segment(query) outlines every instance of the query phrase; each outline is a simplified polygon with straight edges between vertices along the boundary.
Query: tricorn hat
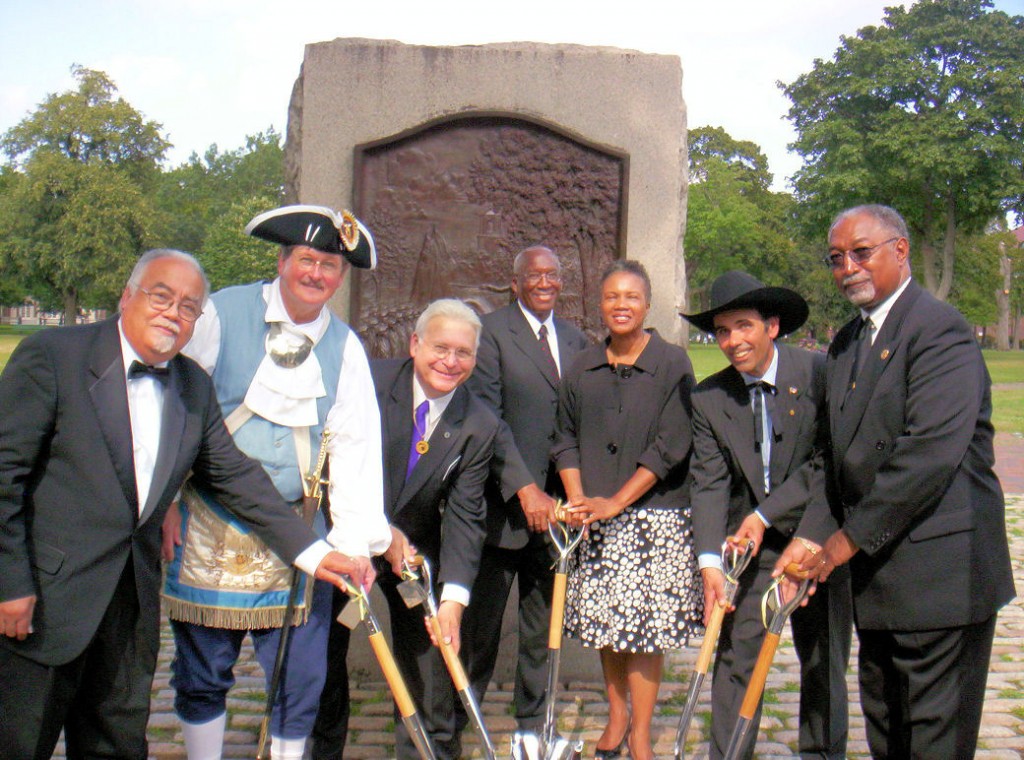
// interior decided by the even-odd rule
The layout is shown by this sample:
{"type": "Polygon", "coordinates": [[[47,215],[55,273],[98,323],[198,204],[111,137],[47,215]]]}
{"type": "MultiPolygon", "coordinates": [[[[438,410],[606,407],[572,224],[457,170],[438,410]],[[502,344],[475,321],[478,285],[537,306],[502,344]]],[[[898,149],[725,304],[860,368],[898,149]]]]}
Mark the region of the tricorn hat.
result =
{"type": "Polygon", "coordinates": [[[718,277],[711,286],[711,306],[708,310],[695,314],[680,314],[704,332],[715,333],[714,316],[724,312],[747,308],[757,309],[764,317],[779,316],[779,335],[791,334],[802,326],[808,317],[809,309],[805,300],[795,291],[781,287],[769,287],[745,272],[733,270],[718,277]]]}
{"type": "Polygon", "coordinates": [[[246,234],[274,243],[287,246],[300,245],[309,247],[322,252],[340,254],[355,267],[373,269],[376,265],[376,252],[373,240],[367,228],[348,210],[335,211],[329,207],[309,205],[290,205],[262,213],[253,218],[245,228],[246,234]]]}

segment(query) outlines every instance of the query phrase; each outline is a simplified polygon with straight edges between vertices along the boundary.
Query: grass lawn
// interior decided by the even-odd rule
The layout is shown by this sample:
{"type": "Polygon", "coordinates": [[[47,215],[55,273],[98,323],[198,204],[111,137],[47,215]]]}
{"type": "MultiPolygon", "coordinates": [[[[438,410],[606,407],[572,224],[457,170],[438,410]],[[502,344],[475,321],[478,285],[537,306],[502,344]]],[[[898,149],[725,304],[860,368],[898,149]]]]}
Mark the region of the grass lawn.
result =
{"type": "Polygon", "coordinates": [[[26,335],[41,328],[38,327],[22,326],[0,325],[0,370],[2,370],[15,347],[26,335]]]}
{"type": "MultiPolygon", "coordinates": [[[[993,391],[993,423],[997,431],[1024,434],[1024,386],[1017,388],[997,389],[993,391]]],[[[998,352],[986,349],[983,353],[994,384],[1024,383],[1024,351],[998,352]]],[[[705,345],[690,343],[688,350],[698,382],[728,364],[717,345],[705,345]]],[[[28,326],[15,326],[1,325],[0,330],[0,370],[4,366],[17,343],[26,335],[41,328],[28,326]]]]}

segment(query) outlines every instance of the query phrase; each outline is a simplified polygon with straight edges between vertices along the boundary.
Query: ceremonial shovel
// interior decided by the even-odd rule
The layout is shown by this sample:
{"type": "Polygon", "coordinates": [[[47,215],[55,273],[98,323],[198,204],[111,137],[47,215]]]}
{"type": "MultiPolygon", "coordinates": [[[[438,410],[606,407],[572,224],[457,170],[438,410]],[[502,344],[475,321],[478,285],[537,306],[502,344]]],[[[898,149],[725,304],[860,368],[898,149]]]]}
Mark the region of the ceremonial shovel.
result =
{"type": "Polygon", "coordinates": [[[337,618],[338,622],[351,629],[355,628],[360,622],[364,623],[368,631],[370,644],[393,696],[400,715],[418,752],[423,760],[437,760],[421,719],[392,653],[385,639],[384,634],[364,592],[353,585],[343,577],[347,592],[351,598],[337,618]]]}
{"type": "MultiPolygon", "coordinates": [[[[296,567],[291,570],[289,593],[283,619],[275,663],[268,691],[265,709],[258,733],[256,760],[265,760],[273,707],[276,701],[284,661],[287,655],[293,618],[300,586],[301,573],[296,567]]],[[[302,518],[308,527],[312,526],[316,514],[319,510],[323,499],[324,487],[330,483],[323,478],[324,467],[327,461],[329,442],[332,433],[325,428],[322,433],[317,459],[303,480],[302,518]]],[[[315,579],[309,577],[306,583],[313,584],[315,579]]]]}
{"type": "Polygon", "coordinates": [[[726,612],[732,606],[738,587],[738,579],[748,566],[753,556],[754,542],[747,539],[741,552],[734,537],[730,536],[723,544],[721,550],[722,567],[725,577],[724,592],[725,604],[716,603],[709,620],[694,671],[691,676],[687,699],[677,730],[675,754],[676,760],[681,760],[685,755],[685,740],[712,657],[726,612]]]}
{"type": "Polygon", "coordinates": [[[776,652],[784,625],[790,614],[798,607],[805,596],[811,583],[805,571],[801,570],[794,562],[785,567],[785,574],[801,581],[796,593],[788,602],[784,602],[780,584],[783,580],[783,576],[778,577],[766,591],[762,599],[762,618],[767,629],[759,654],[739,711],[739,716],[724,757],[727,760],[735,760],[740,754],[765,686],[768,672],[776,652]],[[774,613],[770,623],[766,620],[768,608],[773,609],[774,613]]]}
{"type": "Polygon", "coordinates": [[[517,731],[512,738],[512,756],[513,760],[575,760],[582,758],[583,741],[572,742],[556,734],[556,715],[557,691],[566,594],[568,564],[572,553],[584,536],[583,528],[572,529],[559,520],[549,522],[549,533],[559,553],[554,580],[548,644],[548,677],[543,735],[540,740],[532,733],[517,731]]]}
{"type": "Polygon", "coordinates": [[[438,615],[438,608],[433,592],[433,581],[430,563],[426,557],[418,556],[411,562],[403,560],[403,577],[407,579],[398,585],[398,590],[405,603],[410,609],[420,604],[424,606],[425,618],[432,631],[454,685],[476,732],[487,760],[496,760],[495,750],[485,727],[479,705],[471,688],[463,664],[451,643],[444,640],[438,615]],[[422,568],[422,574],[417,573],[415,569],[416,564],[422,568]]]}

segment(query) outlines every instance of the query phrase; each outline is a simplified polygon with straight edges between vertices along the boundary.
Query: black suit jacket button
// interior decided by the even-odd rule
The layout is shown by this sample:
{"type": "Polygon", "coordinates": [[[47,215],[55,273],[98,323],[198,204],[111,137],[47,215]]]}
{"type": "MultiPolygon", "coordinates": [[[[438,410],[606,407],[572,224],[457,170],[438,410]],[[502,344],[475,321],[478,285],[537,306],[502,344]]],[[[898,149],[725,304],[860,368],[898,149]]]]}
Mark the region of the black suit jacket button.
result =
{"type": "Polygon", "coordinates": [[[878,440],[880,441],[876,441],[875,448],[880,451],[885,449],[887,443],[883,440],[878,440]]]}
{"type": "Polygon", "coordinates": [[[618,451],[617,446],[614,442],[607,444],[607,449],[608,453],[614,455],[618,451]]]}

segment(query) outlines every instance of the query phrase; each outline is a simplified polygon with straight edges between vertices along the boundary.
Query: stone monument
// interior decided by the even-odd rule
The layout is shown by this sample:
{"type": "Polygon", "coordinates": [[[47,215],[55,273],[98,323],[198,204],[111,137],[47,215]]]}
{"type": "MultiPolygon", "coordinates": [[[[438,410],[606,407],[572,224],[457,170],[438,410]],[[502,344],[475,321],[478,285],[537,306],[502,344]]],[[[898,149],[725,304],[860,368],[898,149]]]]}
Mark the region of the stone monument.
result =
{"type": "Polygon", "coordinates": [[[446,296],[461,297],[483,312],[508,303],[512,255],[530,244],[545,243],[559,253],[566,273],[559,311],[595,336],[601,335],[596,288],[601,270],[613,259],[626,257],[644,262],[655,285],[650,323],[669,340],[681,341],[686,333],[677,312],[685,306],[684,237],[687,177],[685,109],[681,92],[681,66],[677,57],[585,46],[512,43],[454,47],[432,47],[364,39],[339,39],[307,46],[302,70],[293,90],[286,146],[287,190],[292,201],[352,208],[376,236],[380,265],[375,272],[355,272],[333,306],[360,332],[374,356],[404,355],[413,319],[431,299],[446,296]]]}

